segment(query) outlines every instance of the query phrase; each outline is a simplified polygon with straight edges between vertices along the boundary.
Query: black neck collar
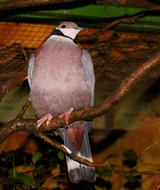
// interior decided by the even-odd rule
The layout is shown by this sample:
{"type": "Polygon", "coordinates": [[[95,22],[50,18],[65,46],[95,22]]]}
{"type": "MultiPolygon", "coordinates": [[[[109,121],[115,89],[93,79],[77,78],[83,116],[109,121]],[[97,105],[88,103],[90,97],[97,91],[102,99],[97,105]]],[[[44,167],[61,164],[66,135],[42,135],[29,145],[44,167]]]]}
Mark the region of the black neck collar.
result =
{"type": "Polygon", "coordinates": [[[74,41],[71,37],[64,35],[63,32],[59,31],[61,30],[56,29],[49,35],[56,35],[65,37],[71,39],[73,41],[74,41]]]}

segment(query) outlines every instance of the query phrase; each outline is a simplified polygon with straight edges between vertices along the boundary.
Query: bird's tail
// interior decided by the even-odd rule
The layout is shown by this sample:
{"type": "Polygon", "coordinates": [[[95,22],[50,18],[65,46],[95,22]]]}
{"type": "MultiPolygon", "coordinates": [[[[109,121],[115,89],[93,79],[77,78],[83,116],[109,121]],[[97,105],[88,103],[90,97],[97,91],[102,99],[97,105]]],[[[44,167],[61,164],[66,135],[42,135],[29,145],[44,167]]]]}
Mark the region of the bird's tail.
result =
{"type": "MultiPolygon", "coordinates": [[[[73,160],[67,156],[66,157],[67,165],[69,178],[72,183],[78,183],[81,181],[87,181],[90,183],[96,182],[95,181],[95,168],[91,167],[88,167],[84,165],[79,163],[79,162],[73,160]]],[[[77,151],[77,150],[73,143],[68,136],[66,132],[67,131],[62,131],[64,132],[63,135],[64,145],[68,148],[75,154],[86,159],[87,159],[92,162],[93,161],[91,151],[88,134],[88,129],[87,127],[85,131],[84,129],[83,139],[82,144],[80,150],[77,151]]],[[[87,124],[87,122],[84,123],[87,124]]]]}

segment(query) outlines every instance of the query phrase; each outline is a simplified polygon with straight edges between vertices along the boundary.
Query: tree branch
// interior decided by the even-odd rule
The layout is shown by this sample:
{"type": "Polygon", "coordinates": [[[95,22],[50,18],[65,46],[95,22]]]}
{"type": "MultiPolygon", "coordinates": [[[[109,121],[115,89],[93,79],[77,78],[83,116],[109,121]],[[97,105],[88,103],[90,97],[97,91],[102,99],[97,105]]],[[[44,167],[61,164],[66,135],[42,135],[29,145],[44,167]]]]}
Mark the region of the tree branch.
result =
{"type": "MultiPolygon", "coordinates": [[[[131,75],[124,80],[122,82],[115,92],[110,96],[103,102],[98,106],[92,107],[87,107],[83,109],[75,111],[71,114],[69,121],[69,124],[75,122],[73,121],[82,120],[91,120],[95,118],[99,117],[105,114],[111,107],[122,99],[127,93],[127,92],[131,90],[134,86],[143,76],[160,63],[160,51],[153,56],[145,62],[138,67],[131,75]]],[[[36,121],[38,120],[32,119],[22,119],[16,118],[16,119],[4,125],[5,126],[0,129],[0,143],[4,141],[7,136],[16,131],[23,130],[25,130],[29,132],[33,132],[37,130],[36,125],[36,121]]],[[[52,119],[50,123],[47,128],[45,125],[44,125],[39,128],[40,132],[57,130],[59,128],[64,126],[65,122],[63,118],[59,118],[57,119],[52,119]]]]}
{"type": "MultiPolygon", "coordinates": [[[[23,116],[29,105],[29,99],[24,106],[22,108],[15,120],[12,121],[6,124],[5,126],[1,128],[0,133],[0,142],[2,142],[7,136],[16,131],[23,130],[25,130],[34,134],[41,139],[46,142],[58,149],[62,151],[68,156],[76,161],[77,161],[87,166],[92,167],[104,167],[114,173],[121,175],[152,175],[159,174],[159,171],[138,171],[134,169],[127,170],[123,170],[115,165],[109,162],[104,161],[106,162],[101,163],[91,162],[88,160],[82,157],[73,154],[72,151],[63,145],[57,142],[53,139],[51,139],[44,134],[42,132],[55,130],[65,125],[65,123],[64,119],[52,119],[48,127],[44,126],[37,130],[36,123],[37,120],[33,119],[23,119],[23,116]]],[[[74,111],[71,115],[70,118],[69,123],[71,123],[78,120],[89,120],[100,116],[104,114],[108,111],[108,109],[118,102],[126,95],[128,91],[132,89],[134,86],[143,76],[160,63],[160,52],[158,52],[152,57],[141,65],[128,77],[124,80],[122,82],[115,92],[103,102],[103,103],[96,107],[88,107],[81,110],[74,111]]]]}
{"type": "Polygon", "coordinates": [[[101,167],[105,168],[113,173],[120,175],[126,176],[135,175],[159,175],[160,173],[160,171],[158,170],[148,171],[146,170],[142,171],[138,171],[137,168],[134,167],[134,168],[124,170],[120,167],[107,161],[103,162],[92,162],[88,160],[85,158],[75,155],[72,151],[62,144],[59,143],[52,138],[53,139],[51,139],[44,134],[40,132],[36,131],[38,132],[34,132],[35,136],[39,137],[41,139],[57,149],[61,151],[66,155],[76,161],[89,167],[93,167],[97,168],[101,167]]]}
{"type": "Polygon", "coordinates": [[[125,17],[117,19],[109,24],[107,26],[105,29],[109,30],[113,28],[119,24],[124,23],[134,23],[138,21],[139,19],[145,15],[145,12],[143,11],[141,12],[137,14],[137,13],[131,16],[125,18],[125,17]]]}
{"type": "Polygon", "coordinates": [[[9,11],[11,11],[17,9],[25,8],[29,7],[33,7],[45,5],[50,5],[54,4],[56,5],[59,4],[66,3],[81,2],[78,0],[60,0],[62,1],[56,0],[24,0],[18,1],[20,0],[16,0],[12,1],[9,1],[0,3],[0,12],[9,11]]]}
{"type": "Polygon", "coordinates": [[[51,139],[44,134],[40,132],[36,131],[38,132],[34,132],[35,135],[40,138],[44,141],[53,146],[57,149],[61,151],[66,155],[73,159],[74,160],[79,162],[89,167],[100,167],[100,166],[102,167],[108,165],[110,165],[109,162],[103,163],[104,164],[100,163],[95,163],[91,162],[88,160],[82,157],[80,157],[72,153],[72,151],[62,144],[59,143],[53,139],[51,139]]]}
{"type": "Polygon", "coordinates": [[[15,120],[23,119],[23,117],[27,110],[31,102],[30,99],[27,99],[26,103],[23,105],[15,120]]]}
{"type": "Polygon", "coordinates": [[[35,132],[34,134],[41,139],[51,145],[57,149],[61,151],[66,155],[76,161],[89,167],[94,167],[96,168],[101,167],[105,167],[109,170],[110,170],[115,173],[120,175],[124,175],[124,173],[127,173],[121,169],[116,167],[116,166],[111,163],[107,161],[103,163],[98,163],[89,161],[89,160],[82,157],[78,156],[73,153],[72,152],[72,151],[62,144],[59,143],[53,139],[51,139],[44,134],[40,132],[35,132]]]}

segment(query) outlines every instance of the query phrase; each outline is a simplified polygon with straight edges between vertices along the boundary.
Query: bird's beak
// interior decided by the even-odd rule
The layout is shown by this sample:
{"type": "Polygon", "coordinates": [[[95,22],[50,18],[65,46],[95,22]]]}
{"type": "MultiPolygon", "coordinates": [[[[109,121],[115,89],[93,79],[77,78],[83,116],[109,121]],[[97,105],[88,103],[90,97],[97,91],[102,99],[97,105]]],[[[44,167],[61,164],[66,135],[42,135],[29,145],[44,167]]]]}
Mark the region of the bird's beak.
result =
{"type": "Polygon", "coordinates": [[[84,29],[82,27],[78,27],[77,30],[82,31],[84,29]]]}

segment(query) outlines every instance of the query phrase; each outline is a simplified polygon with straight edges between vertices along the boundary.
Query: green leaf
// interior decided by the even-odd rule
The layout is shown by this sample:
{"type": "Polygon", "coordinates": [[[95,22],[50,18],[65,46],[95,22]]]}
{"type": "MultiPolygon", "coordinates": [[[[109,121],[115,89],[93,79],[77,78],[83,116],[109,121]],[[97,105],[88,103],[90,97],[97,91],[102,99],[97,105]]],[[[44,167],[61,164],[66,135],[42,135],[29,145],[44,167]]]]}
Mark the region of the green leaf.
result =
{"type": "Polygon", "coordinates": [[[137,176],[135,175],[127,175],[129,176],[125,176],[125,177],[128,181],[133,182],[133,183],[137,181],[137,176]]]}
{"type": "Polygon", "coordinates": [[[20,184],[30,185],[30,187],[33,183],[33,178],[32,177],[27,175],[23,173],[16,172],[15,178],[14,176],[12,179],[13,181],[20,184]]]}
{"type": "Polygon", "coordinates": [[[32,163],[34,164],[41,159],[42,155],[43,154],[39,152],[35,152],[32,156],[32,163]]]}
{"type": "Polygon", "coordinates": [[[111,177],[112,176],[112,172],[108,170],[101,168],[97,168],[96,171],[97,174],[104,176],[111,177]]]}
{"type": "Polygon", "coordinates": [[[17,174],[17,173],[14,168],[10,168],[12,169],[9,169],[8,174],[8,178],[13,179],[11,178],[16,178],[17,174]]]}
{"type": "Polygon", "coordinates": [[[25,184],[31,186],[33,183],[33,178],[32,177],[27,175],[20,176],[23,177],[21,179],[24,185],[25,184]]]}
{"type": "Polygon", "coordinates": [[[58,158],[63,161],[65,157],[63,153],[64,152],[59,151],[61,152],[58,152],[58,158]]]}
{"type": "Polygon", "coordinates": [[[123,156],[129,160],[133,161],[137,161],[138,160],[138,156],[136,154],[132,149],[129,149],[123,152],[123,156]]]}
{"type": "Polygon", "coordinates": [[[53,153],[54,151],[55,150],[49,149],[48,148],[48,153],[53,153]]]}

